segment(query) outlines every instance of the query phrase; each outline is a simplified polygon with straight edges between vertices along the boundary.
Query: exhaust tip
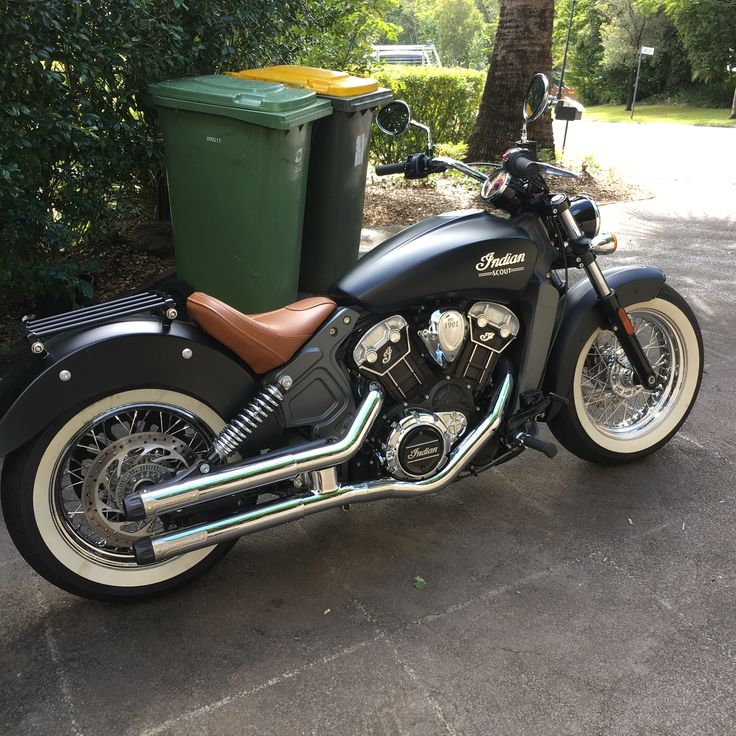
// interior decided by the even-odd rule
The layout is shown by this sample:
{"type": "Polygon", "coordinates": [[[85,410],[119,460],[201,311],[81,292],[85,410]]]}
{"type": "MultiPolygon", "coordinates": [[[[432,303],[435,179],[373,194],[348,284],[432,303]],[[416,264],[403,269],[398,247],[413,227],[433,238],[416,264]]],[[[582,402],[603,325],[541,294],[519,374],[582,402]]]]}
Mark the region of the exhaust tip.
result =
{"type": "Polygon", "coordinates": [[[142,520],[146,518],[146,514],[143,502],[139,494],[135,493],[127,496],[122,499],[123,510],[127,520],[134,521],[142,520]]]}
{"type": "Polygon", "coordinates": [[[153,545],[150,539],[139,539],[133,543],[133,549],[138,565],[148,565],[154,563],[156,560],[153,545]]]}

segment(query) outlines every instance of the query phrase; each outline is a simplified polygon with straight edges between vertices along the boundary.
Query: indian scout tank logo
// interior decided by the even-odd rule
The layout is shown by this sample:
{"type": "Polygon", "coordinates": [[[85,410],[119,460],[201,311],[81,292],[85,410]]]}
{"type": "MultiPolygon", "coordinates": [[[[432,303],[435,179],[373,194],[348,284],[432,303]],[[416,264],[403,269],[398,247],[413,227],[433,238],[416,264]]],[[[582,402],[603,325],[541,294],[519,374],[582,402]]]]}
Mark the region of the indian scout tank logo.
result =
{"type": "Polygon", "coordinates": [[[486,277],[507,275],[511,273],[525,270],[523,265],[516,266],[516,264],[524,264],[526,253],[507,253],[497,258],[495,252],[490,252],[483,256],[475,267],[479,277],[486,277]]]}

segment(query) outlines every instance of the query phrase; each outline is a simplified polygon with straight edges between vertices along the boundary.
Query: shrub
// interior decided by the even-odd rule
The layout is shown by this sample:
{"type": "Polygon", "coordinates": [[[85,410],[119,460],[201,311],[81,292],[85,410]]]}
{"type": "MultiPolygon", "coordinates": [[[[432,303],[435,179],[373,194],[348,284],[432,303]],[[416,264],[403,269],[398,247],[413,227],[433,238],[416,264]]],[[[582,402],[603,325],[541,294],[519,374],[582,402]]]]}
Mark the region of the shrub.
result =
{"type": "MultiPolygon", "coordinates": [[[[457,68],[386,65],[371,69],[371,75],[379,80],[382,85],[392,89],[396,98],[405,100],[409,104],[414,119],[429,126],[432,130],[435,144],[464,144],[472,131],[479,107],[486,75],[481,71],[457,68]]],[[[388,163],[402,160],[412,153],[424,150],[426,143],[425,133],[411,128],[408,133],[398,138],[392,138],[378,132],[373,136],[372,149],[372,159],[377,163],[388,163]]]]}
{"type": "Polygon", "coordinates": [[[0,289],[4,300],[32,304],[37,295],[51,291],[73,294],[77,268],[65,262],[68,249],[92,234],[98,237],[118,228],[120,222],[138,217],[146,205],[161,161],[151,113],[142,96],[148,83],[169,78],[290,60],[299,38],[290,34],[302,6],[301,0],[202,0],[198,2],[143,0],[27,0],[8,4],[0,17],[0,210],[0,289]]]}
{"type": "Polygon", "coordinates": [[[733,98],[735,80],[715,81],[708,83],[694,83],[682,89],[674,96],[676,101],[702,108],[730,108],[733,98]]]}

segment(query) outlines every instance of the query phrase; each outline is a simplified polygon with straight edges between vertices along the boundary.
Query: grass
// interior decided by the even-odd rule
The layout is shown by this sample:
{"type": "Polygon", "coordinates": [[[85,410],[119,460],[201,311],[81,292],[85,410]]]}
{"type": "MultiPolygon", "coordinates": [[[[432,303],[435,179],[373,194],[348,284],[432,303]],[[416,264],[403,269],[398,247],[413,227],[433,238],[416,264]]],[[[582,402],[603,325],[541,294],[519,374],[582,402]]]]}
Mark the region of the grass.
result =
{"type": "MultiPolygon", "coordinates": [[[[736,120],[729,120],[730,109],[726,108],[719,109],[695,107],[683,104],[638,104],[635,108],[633,122],[679,123],[684,124],[727,127],[732,126],[736,127],[736,120]]],[[[582,120],[609,122],[630,122],[631,113],[626,111],[624,105],[601,105],[586,108],[582,120]]]]}

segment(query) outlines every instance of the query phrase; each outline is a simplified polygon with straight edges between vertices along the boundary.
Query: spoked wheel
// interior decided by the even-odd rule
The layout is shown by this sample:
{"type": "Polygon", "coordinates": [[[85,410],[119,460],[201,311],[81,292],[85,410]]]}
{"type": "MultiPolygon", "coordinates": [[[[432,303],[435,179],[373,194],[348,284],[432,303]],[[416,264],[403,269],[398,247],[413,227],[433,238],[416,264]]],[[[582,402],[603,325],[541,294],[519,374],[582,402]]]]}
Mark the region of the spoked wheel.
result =
{"type": "Polygon", "coordinates": [[[566,448],[583,459],[601,463],[622,463],[641,457],[657,450],[675,434],[687,416],[697,396],[702,375],[703,361],[702,337],[696,320],[685,300],[666,285],[656,299],[626,307],[644,351],[659,379],[655,388],[649,391],[636,382],[634,373],[614,333],[607,330],[596,329],[581,349],[571,381],[570,403],[549,423],[553,433],[566,448]]]}
{"type": "Polygon", "coordinates": [[[177,392],[142,388],[110,396],[79,409],[8,458],[2,481],[3,514],[14,542],[28,562],[49,581],[73,593],[93,598],[116,599],[146,596],[176,587],[209,568],[232,547],[232,543],[195,551],[153,566],[138,567],[131,548],[134,541],[167,529],[166,519],[156,518],[139,522],[127,521],[122,512],[122,499],[128,494],[166,481],[193,465],[208,450],[216,433],[225,425],[222,419],[201,401],[177,392]]]}

